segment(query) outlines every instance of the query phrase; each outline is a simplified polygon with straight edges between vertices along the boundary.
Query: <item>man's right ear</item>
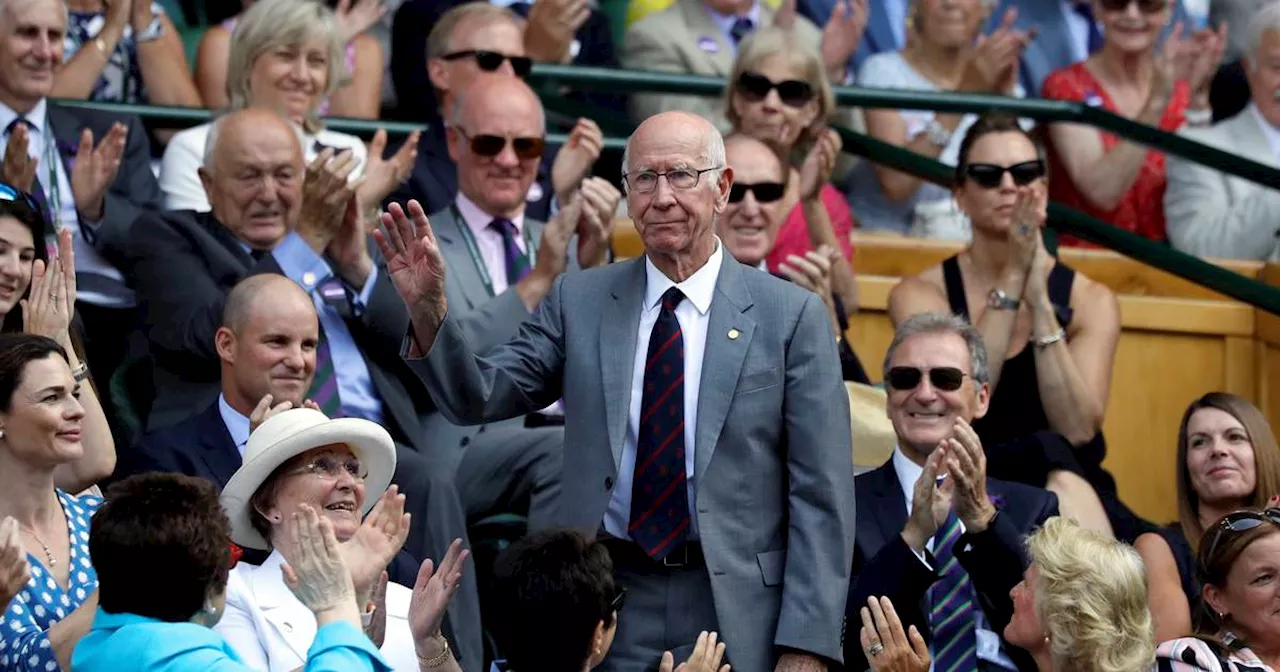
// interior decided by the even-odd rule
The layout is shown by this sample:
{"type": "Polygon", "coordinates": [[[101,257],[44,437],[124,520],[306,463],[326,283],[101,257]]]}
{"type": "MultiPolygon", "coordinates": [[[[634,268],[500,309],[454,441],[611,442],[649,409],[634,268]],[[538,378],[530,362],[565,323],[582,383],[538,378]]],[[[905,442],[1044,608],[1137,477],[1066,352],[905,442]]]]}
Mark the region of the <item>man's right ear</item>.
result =
{"type": "MultiPolygon", "coordinates": [[[[442,98],[442,94],[450,89],[448,71],[444,60],[439,58],[429,58],[427,61],[427,70],[431,84],[435,90],[437,98],[442,98]]],[[[444,100],[437,100],[438,103],[443,104],[444,100]]]]}
{"type": "Polygon", "coordinates": [[[197,170],[198,175],[205,192],[207,200],[212,201],[214,180],[212,174],[204,166],[200,166],[197,170]]]}
{"type": "Polygon", "coordinates": [[[232,330],[224,326],[219,328],[216,332],[214,340],[217,353],[220,359],[225,362],[231,364],[235,364],[235,351],[236,337],[232,330]]]}

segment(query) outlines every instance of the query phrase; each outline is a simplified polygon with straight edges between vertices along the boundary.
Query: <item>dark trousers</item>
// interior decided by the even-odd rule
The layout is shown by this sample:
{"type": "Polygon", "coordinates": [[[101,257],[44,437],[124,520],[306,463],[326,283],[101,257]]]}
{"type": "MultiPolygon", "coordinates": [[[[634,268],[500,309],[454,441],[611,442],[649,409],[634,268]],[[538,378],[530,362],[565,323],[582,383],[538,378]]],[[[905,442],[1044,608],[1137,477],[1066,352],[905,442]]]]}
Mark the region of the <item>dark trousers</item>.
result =
{"type": "Polygon", "coordinates": [[[75,308],[82,330],[80,335],[84,358],[88,365],[93,383],[118,446],[127,440],[123,433],[110,392],[110,382],[113,375],[129,355],[131,335],[135,332],[138,315],[136,308],[110,308],[78,301],[75,308]]]}

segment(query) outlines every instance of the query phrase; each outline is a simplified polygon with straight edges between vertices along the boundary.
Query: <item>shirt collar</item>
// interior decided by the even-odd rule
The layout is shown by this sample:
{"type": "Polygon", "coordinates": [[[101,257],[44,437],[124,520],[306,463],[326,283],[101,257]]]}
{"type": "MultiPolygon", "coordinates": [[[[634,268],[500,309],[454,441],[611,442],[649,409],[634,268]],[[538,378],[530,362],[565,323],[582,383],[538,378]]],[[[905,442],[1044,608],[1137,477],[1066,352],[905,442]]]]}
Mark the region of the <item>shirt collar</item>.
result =
{"type": "Polygon", "coordinates": [[[250,419],[230,406],[226,399],[225,395],[220,394],[218,402],[221,417],[237,449],[242,455],[250,434],[250,419]]]}
{"type": "Polygon", "coordinates": [[[1280,130],[1265,119],[1255,103],[1250,102],[1247,108],[1250,112],[1263,133],[1274,149],[1280,147],[1280,130]]]}
{"type": "MultiPolygon", "coordinates": [[[[47,100],[42,98],[25,117],[32,129],[36,131],[43,137],[47,123],[47,100]]],[[[12,121],[20,116],[17,112],[3,103],[0,103],[0,133],[4,132],[12,121]]]]}
{"type": "MultiPolygon", "coordinates": [[[[477,204],[459,191],[456,201],[457,208],[465,223],[471,230],[475,236],[479,237],[481,233],[487,230],[496,217],[487,213],[477,204]]],[[[515,226],[517,233],[524,234],[524,213],[522,208],[520,213],[510,219],[515,226]]]]}
{"type": "Polygon", "coordinates": [[[900,446],[897,446],[892,455],[892,465],[896,473],[902,491],[908,503],[907,508],[909,514],[915,485],[923,473],[923,467],[917,464],[905,455],[900,446]]]}
{"type": "Polygon", "coordinates": [[[723,246],[716,236],[716,249],[704,265],[683,282],[677,284],[656,267],[646,255],[645,261],[646,269],[646,287],[644,299],[644,309],[648,310],[658,305],[664,293],[673,286],[678,287],[685,296],[701,315],[707,314],[716,288],[716,284],[723,260],[723,246]]]}
{"type": "Polygon", "coordinates": [[[741,17],[737,15],[727,14],[723,14],[704,4],[707,12],[711,19],[715,24],[726,36],[729,35],[733,25],[739,18],[748,18],[752,23],[753,28],[760,28],[760,2],[753,2],[751,7],[746,14],[741,17]]]}

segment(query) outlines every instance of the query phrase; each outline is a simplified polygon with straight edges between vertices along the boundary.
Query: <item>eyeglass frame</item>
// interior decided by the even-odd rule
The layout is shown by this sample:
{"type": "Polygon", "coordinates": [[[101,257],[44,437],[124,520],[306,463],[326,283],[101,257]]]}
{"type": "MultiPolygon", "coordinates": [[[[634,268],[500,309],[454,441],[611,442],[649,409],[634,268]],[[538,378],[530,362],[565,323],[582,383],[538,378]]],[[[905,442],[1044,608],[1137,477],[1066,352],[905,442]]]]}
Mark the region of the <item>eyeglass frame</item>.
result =
{"type": "Polygon", "coordinates": [[[467,144],[468,150],[477,156],[487,159],[493,159],[500,155],[509,145],[519,161],[528,161],[541,158],[546,146],[546,138],[542,136],[524,136],[516,137],[500,136],[495,134],[483,133],[472,135],[459,125],[451,124],[447,128],[454,130],[467,144]],[[486,138],[495,138],[503,140],[502,146],[494,154],[488,154],[477,151],[476,142],[486,138]],[[536,155],[531,151],[528,157],[522,155],[521,151],[516,148],[516,141],[533,141],[535,146],[530,149],[536,149],[536,155]]]}
{"type": "Polygon", "coordinates": [[[703,169],[696,169],[682,168],[661,172],[657,172],[650,170],[645,170],[623,173],[622,178],[623,187],[629,192],[633,191],[638,194],[649,194],[655,192],[661,179],[666,178],[669,186],[674,191],[690,191],[697,188],[700,182],[701,175],[708,172],[724,169],[724,166],[715,166],[703,169]],[[675,173],[694,173],[694,182],[687,187],[677,187],[667,176],[675,173]],[[654,176],[653,188],[640,190],[631,184],[631,178],[646,175],[654,176]]]}
{"type": "Polygon", "coordinates": [[[340,472],[345,472],[355,480],[361,482],[365,481],[369,474],[363,462],[354,456],[345,460],[338,460],[327,454],[314,457],[306,463],[285,473],[289,475],[306,475],[318,477],[323,480],[336,482],[342,477],[340,472]],[[316,469],[317,462],[328,459],[332,459],[339,464],[341,471],[336,473],[316,469]],[[354,473],[346,466],[354,461],[360,468],[358,473],[354,473]]]}
{"type": "Polygon", "coordinates": [[[481,50],[471,49],[457,51],[442,55],[441,60],[450,62],[467,58],[472,58],[476,63],[477,67],[486,72],[494,72],[500,68],[504,62],[509,62],[514,73],[521,79],[526,78],[531,71],[533,63],[533,58],[525,56],[512,56],[489,50],[481,50]],[[502,58],[493,69],[484,68],[480,62],[481,58],[487,58],[491,56],[497,56],[502,58]]]}
{"type": "Polygon", "coordinates": [[[36,202],[31,194],[12,185],[4,182],[0,182],[0,201],[15,202],[27,206],[43,218],[44,213],[36,202]]]}

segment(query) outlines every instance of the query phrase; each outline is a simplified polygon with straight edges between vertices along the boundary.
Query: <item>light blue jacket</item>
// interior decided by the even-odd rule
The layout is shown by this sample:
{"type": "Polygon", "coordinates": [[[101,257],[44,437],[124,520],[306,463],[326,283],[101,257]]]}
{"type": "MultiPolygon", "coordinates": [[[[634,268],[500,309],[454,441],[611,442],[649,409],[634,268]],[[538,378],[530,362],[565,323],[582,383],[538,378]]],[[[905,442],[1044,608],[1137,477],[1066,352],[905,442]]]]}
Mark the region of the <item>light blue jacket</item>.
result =
{"type": "MultiPolygon", "coordinates": [[[[140,672],[175,672],[193,670],[205,672],[236,672],[249,671],[231,647],[212,629],[192,623],[171,623],[132,614],[110,614],[98,609],[92,628],[73,650],[71,672],[116,672],[124,669],[140,672]]],[[[385,672],[390,670],[368,638],[349,623],[338,622],[325,625],[319,629],[307,657],[305,672],[337,672],[360,671],[385,672]]]]}

